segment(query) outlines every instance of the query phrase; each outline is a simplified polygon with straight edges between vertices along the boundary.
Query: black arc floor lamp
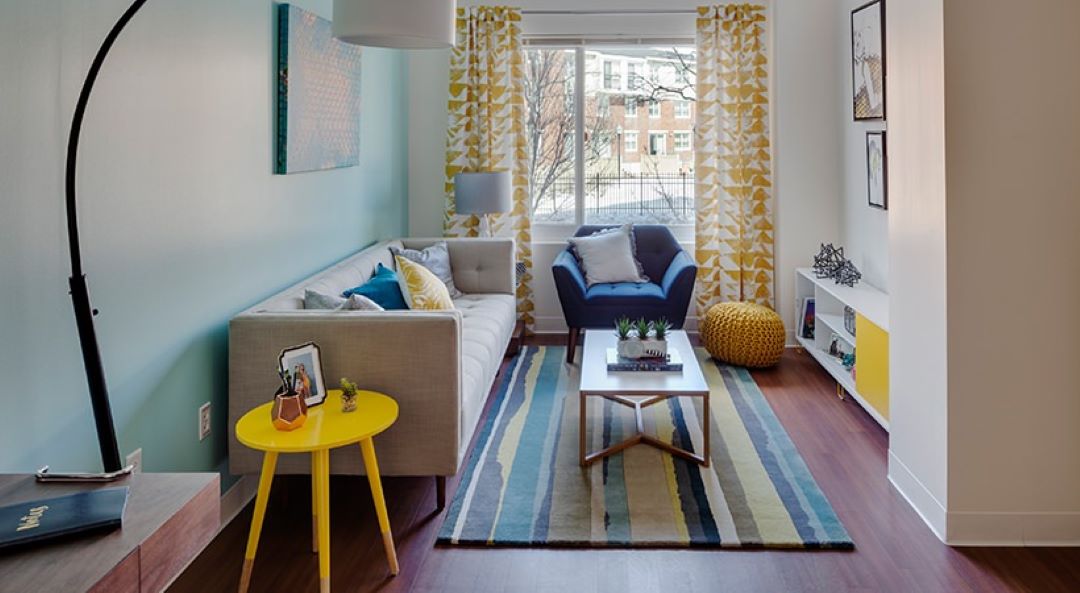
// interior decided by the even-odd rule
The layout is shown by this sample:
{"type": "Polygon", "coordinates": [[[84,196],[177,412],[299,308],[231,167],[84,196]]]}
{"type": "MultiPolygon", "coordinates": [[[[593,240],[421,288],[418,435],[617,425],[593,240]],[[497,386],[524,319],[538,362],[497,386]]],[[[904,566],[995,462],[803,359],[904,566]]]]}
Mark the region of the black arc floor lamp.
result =
{"type": "Polygon", "coordinates": [[[135,0],[110,30],[94,57],[80,92],[73,117],[67,146],[65,179],[67,231],[71,263],[69,285],[101,455],[104,473],[48,473],[48,465],[37,473],[38,481],[110,481],[128,475],[134,468],[122,464],[109,398],[106,378],[96,335],[94,320],[97,311],[91,305],[86,277],[83,273],[77,213],[76,178],[78,147],[83,120],[92,89],[105,59],[119,35],[147,0],[135,0]]]}

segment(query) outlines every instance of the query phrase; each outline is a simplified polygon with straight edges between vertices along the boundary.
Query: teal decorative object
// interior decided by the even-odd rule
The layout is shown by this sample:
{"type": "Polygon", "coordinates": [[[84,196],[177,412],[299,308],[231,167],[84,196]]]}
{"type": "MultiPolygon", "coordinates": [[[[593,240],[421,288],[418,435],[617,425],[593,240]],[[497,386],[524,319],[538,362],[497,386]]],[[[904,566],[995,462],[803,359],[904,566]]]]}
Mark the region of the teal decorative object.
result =
{"type": "Polygon", "coordinates": [[[278,8],[278,47],[277,138],[275,173],[282,174],[347,167],[359,165],[361,51],[359,47],[339,41],[331,35],[331,22],[289,4],[280,4],[278,8]]]}

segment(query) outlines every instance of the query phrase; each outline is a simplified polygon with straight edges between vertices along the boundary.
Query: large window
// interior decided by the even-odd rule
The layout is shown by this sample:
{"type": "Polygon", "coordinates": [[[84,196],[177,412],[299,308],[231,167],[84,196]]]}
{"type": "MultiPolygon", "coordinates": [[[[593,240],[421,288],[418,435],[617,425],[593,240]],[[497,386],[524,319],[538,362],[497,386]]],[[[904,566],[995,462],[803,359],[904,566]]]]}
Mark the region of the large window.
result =
{"type": "Polygon", "coordinates": [[[566,48],[532,47],[526,51],[526,98],[528,118],[530,181],[534,223],[573,225],[584,223],[658,222],[675,225],[693,225],[694,180],[692,147],[695,54],[692,46],[662,47],[587,47],[566,48]],[[639,105],[647,107],[650,118],[637,118],[639,105]]]}

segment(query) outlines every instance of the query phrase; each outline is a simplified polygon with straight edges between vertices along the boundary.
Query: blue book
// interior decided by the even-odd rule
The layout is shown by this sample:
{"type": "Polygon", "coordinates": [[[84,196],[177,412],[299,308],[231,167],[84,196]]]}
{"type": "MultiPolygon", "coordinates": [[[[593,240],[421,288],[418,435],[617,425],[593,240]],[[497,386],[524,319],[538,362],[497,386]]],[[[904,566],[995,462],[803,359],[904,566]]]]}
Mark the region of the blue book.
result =
{"type": "Polygon", "coordinates": [[[54,498],[33,500],[6,506],[0,508],[0,551],[80,534],[116,529],[121,526],[129,490],[128,486],[83,492],[54,498]]]}

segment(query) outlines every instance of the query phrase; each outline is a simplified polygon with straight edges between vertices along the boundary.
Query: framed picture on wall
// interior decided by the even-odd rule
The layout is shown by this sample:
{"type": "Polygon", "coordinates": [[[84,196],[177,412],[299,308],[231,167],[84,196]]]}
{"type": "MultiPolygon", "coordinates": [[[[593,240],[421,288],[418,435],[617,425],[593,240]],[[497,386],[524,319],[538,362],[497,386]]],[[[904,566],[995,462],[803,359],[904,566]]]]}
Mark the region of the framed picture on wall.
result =
{"type": "Polygon", "coordinates": [[[854,120],[885,120],[885,0],[875,0],[851,11],[851,30],[854,120]]]}
{"type": "Polygon", "coordinates": [[[866,132],[866,146],[868,193],[868,202],[870,206],[884,210],[888,210],[887,155],[886,132],[882,131],[866,132]]]}
{"type": "Polygon", "coordinates": [[[812,340],[815,338],[815,298],[811,297],[807,297],[801,301],[800,306],[799,316],[797,320],[797,335],[805,339],[812,340]]]}

